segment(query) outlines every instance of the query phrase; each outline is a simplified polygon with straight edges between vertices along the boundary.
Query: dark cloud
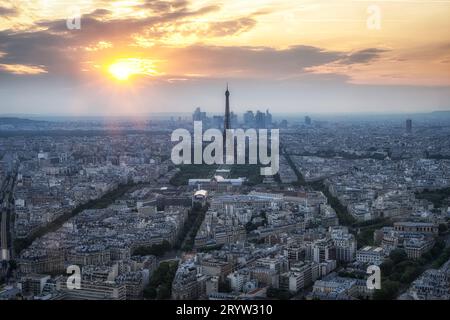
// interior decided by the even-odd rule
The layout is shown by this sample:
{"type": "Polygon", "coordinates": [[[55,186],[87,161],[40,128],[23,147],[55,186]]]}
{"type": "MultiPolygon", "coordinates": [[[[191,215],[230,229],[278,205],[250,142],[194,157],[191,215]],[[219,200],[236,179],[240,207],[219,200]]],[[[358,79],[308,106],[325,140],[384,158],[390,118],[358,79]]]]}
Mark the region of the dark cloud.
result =
{"type": "Polygon", "coordinates": [[[45,66],[49,73],[63,73],[78,72],[79,68],[77,62],[77,58],[69,51],[65,42],[60,36],[51,34],[43,31],[27,33],[11,33],[7,31],[0,31],[0,51],[6,54],[0,58],[0,63],[9,64],[40,65],[45,66]]]}
{"type": "Polygon", "coordinates": [[[375,48],[369,48],[361,50],[360,50],[349,54],[339,62],[342,64],[349,64],[366,63],[378,58],[381,54],[387,51],[387,50],[375,48]]]}
{"type": "Polygon", "coordinates": [[[11,8],[0,6],[0,17],[12,17],[18,15],[19,12],[18,11],[16,8],[11,8]]]}
{"type": "Polygon", "coordinates": [[[266,76],[283,77],[301,74],[305,68],[325,64],[336,61],[345,57],[346,53],[330,51],[327,51],[320,48],[309,46],[294,46],[283,50],[279,50],[268,47],[211,46],[197,45],[187,47],[175,50],[171,48],[161,48],[162,54],[167,60],[167,68],[175,70],[183,70],[187,73],[191,73],[208,74],[213,73],[219,75],[231,75],[242,78],[262,77],[266,76]]]}
{"type": "Polygon", "coordinates": [[[66,24],[66,19],[47,21],[42,21],[35,23],[40,27],[47,29],[39,34],[45,36],[45,33],[56,34],[60,37],[62,41],[66,41],[66,45],[72,46],[93,44],[99,41],[117,41],[123,43],[130,40],[131,35],[137,34],[145,32],[155,37],[160,37],[166,34],[162,31],[152,32],[152,29],[165,29],[160,27],[171,25],[175,25],[184,19],[204,15],[219,10],[221,7],[214,5],[209,5],[196,10],[192,10],[182,7],[174,11],[166,11],[144,18],[131,18],[99,20],[98,18],[100,13],[104,16],[108,12],[97,10],[89,14],[86,14],[81,17],[81,30],[68,30],[66,24]]]}

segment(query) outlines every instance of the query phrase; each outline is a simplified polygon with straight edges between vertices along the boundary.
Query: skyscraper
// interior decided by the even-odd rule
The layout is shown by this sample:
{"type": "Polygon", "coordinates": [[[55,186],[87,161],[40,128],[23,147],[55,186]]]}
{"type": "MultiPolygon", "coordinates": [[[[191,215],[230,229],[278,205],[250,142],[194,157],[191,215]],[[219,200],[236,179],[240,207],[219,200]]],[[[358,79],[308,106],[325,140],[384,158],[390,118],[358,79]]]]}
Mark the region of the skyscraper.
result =
{"type": "Polygon", "coordinates": [[[407,133],[411,133],[412,131],[412,121],[411,119],[407,119],[406,122],[406,131],[407,133]]]}
{"type": "Polygon", "coordinates": [[[212,123],[213,127],[219,129],[223,129],[224,121],[224,116],[220,115],[214,115],[212,119],[212,123]]]}
{"type": "Polygon", "coordinates": [[[254,126],[255,118],[253,111],[247,111],[244,115],[244,122],[245,126],[249,127],[253,127],[254,126]]]}
{"type": "Polygon", "coordinates": [[[232,112],[230,114],[230,124],[231,128],[237,128],[238,126],[238,115],[232,112]]]}
{"type": "Polygon", "coordinates": [[[270,113],[268,109],[266,111],[265,123],[265,127],[268,128],[272,126],[272,114],[270,113]]]}
{"type": "Polygon", "coordinates": [[[256,126],[258,129],[262,129],[266,128],[266,114],[258,110],[255,117],[256,126]]]}
{"type": "Polygon", "coordinates": [[[226,134],[226,130],[231,128],[230,125],[230,110],[229,99],[230,93],[228,89],[228,85],[227,83],[227,88],[225,93],[226,101],[225,111],[224,126],[224,135],[226,134]]]}
{"type": "Polygon", "coordinates": [[[206,120],[207,116],[206,117],[206,112],[202,112],[200,108],[198,107],[197,107],[193,114],[193,121],[202,121],[206,120]]]}
{"type": "Polygon", "coordinates": [[[305,124],[307,125],[311,125],[311,118],[309,116],[305,116],[305,124]]]}

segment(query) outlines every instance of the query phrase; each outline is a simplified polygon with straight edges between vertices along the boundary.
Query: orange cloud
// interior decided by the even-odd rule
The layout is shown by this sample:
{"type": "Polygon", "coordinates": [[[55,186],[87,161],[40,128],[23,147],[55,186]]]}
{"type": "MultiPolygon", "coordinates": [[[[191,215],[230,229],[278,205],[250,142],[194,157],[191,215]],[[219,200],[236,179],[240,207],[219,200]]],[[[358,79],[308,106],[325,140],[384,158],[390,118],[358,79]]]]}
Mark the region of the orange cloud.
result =
{"type": "Polygon", "coordinates": [[[4,71],[8,73],[16,74],[21,75],[34,75],[38,74],[47,73],[47,70],[42,66],[35,66],[16,64],[0,64],[0,70],[4,71]]]}
{"type": "Polygon", "coordinates": [[[44,70],[51,74],[76,75],[80,70],[89,71],[86,65],[105,65],[113,57],[136,57],[144,59],[165,61],[158,65],[158,70],[176,79],[189,74],[201,74],[207,77],[222,76],[259,78],[270,77],[283,78],[294,77],[303,72],[343,75],[354,83],[372,83],[431,84],[448,83],[448,47],[439,48],[436,44],[448,44],[450,1],[377,1],[382,13],[381,29],[377,31],[367,30],[367,1],[335,0],[200,0],[133,0],[121,1],[85,0],[73,1],[82,13],[81,30],[71,31],[66,28],[67,7],[62,1],[22,2],[6,7],[0,5],[0,12],[14,14],[0,22],[0,63],[7,65],[37,66],[43,70],[30,69],[22,71],[15,67],[2,67],[0,71],[17,70],[23,74],[37,74],[44,70]],[[388,58],[377,59],[383,52],[373,48],[389,48],[388,58]],[[295,47],[314,48],[318,50],[294,50],[295,47]],[[416,47],[428,48],[417,52],[416,47]]]}

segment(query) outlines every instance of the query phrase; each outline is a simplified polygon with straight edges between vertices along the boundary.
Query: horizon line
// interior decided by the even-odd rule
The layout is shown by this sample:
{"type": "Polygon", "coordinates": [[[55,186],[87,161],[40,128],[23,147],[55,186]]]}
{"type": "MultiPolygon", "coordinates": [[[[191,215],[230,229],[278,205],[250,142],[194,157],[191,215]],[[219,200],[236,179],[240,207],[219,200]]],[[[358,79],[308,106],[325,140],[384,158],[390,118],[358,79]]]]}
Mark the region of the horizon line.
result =
{"type": "MultiPolygon", "coordinates": [[[[107,113],[100,113],[92,114],[86,113],[77,115],[72,113],[56,114],[58,113],[0,113],[0,118],[13,117],[69,117],[77,118],[84,117],[101,117],[105,118],[118,117],[133,117],[147,115],[174,115],[178,114],[191,115],[193,112],[168,111],[163,112],[134,113],[130,114],[120,113],[115,114],[107,113]]],[[[287,115],[317,115],[321,116],[328,115],[401,115],[428,114],[444,112],[450,112],[450,108],[443,110],[421,111],[415,111],[409,112],[403,111],[387,112],[379,111],[381,112],[371,111],[346,111],[324,112],[308,112],[304,111],[294,112],[290,111],[284,112],[271,112],[270,108],[267,109],[274,115],[280,114],[287,115]]],[[[244,114],[248,111],[253,111],[253,108],[248,110],[234,113],[239,114],[244,114]]],[[[221,112],[206,112],[210,114],[221,114],[221,112]]],[[[256,108],[255,111],[260,110],[256,108]]]]}

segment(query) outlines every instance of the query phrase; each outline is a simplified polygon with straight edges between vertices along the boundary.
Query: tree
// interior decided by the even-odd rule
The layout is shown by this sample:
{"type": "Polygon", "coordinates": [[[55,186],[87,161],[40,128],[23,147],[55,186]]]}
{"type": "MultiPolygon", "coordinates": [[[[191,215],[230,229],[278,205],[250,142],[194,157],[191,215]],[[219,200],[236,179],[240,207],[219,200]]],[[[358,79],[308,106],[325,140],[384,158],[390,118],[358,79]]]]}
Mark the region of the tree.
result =
{"type": "Polygon", "coordinates": [[[426,260],[427,262],[433,259],[433,258],[430,251],[427,252],[422,255],[422,258],[426,260]]]}
{"type": "Polygon", "coordinates": [[[159,266],[155,271],[152,276],[148,285],[144,291],[144,297],[148,299],[169,299],[171,295],[172,283],[174,277],[178,267],[178,262],[174,261],[169,262],[161,262],[159,266]]]}
{"type": "Polygon", "coordinates": [[[9,263],[9,267],[12,271],[13,270],[17,269],[17,264],[15,260],[10,260],[9,263]]]}
{"type": "Polygon", "coordinates": [[[446,246],[446,244],[444,240],[440,238],[439,237],[436,241],[436,242],[435,246],[440,249],[444,249],[446,246]]]}
{"type": "Polygon", "coordinates": [[[291,298],[291,294],[287,291],[274,288],[270,287],[267,291],[267,297],[280,300],[288,300],[291,298]]]}
{"type": "Polygon", "coordinates": [[[143,293],[144,297],[144,298],[149,299],[155,299],[157,295],[157,292],[155,288],[153,287],[148,287],[146,288],[145,288],[143,293]]]}
{"type": "Polygon", "coordinates": [[[448,228],[446,224],[441,223],[440,225],[439,223],[439,234],[445,234],[443,233],[447,232],[448,228]]]}
{"type": "Polygon", "coordinates": [[[395,264],[397,264],[407,259],[407,255],[405,251],[402,249],[395,249],[393,250],[392,250],[389,256],[395,264]]]}
{"type": "Polygon", "coordinates": [[[388,258],[386,258],[380,266],[380,267],[382,274],[386,276],[391,274],[392,271],[394,267],[394,263],[392,259],[388,258]]]}
{"type": "Polygon", "coordinates": [[[142,256],[149,255],[161,256],[171,249],[171,247],[170,243],[166,240],[164,240],[161,244],[157,244],[150,246],[143,246],[139,247],[134,250],[133,255],[138,255],[142,256]]]}
{"type": "Polygon", "coordinates": [[[407,267],[404,272],[400,278],[400,282],[407,284],[408,284],[418,277],[422,272],[422,268],[418,267],[407,267]]]}
{"type": "Polygon", "coordinates": [[[171,291],[168,285],[166,284],[162,284],[158,289],[158,291],[156,299],[158,300],[169,299],[171,295],[171,291]]]}
{"type": "Polygon", "coordinates": [[[376,290],[373,296],[374,300],[392,300],[396,298],[397,297],[400,285],[398,282],[394,281],[387,280],[383,282],[382,282],[380,290],[376,290]]]}
{"type": "Polygon", "coordinates": [[[245,225],[246,232],[249,233],[252,231],[257,229],[257,225],[256,225],[250,221],[245,225]]]}

